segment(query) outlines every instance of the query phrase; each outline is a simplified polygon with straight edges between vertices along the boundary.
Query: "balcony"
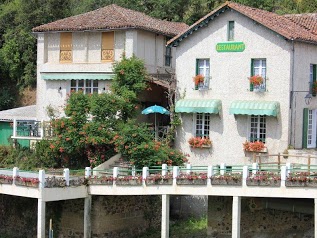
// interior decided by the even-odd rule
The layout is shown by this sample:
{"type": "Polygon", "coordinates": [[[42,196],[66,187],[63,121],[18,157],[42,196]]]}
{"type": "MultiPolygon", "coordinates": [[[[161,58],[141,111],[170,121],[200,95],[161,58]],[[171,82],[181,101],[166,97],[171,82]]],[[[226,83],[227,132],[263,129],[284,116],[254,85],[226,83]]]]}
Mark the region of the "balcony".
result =
{"type": "Polygon", "coordinates": [[[72,50],[61,50],[60,53],[60,62],[72,62],[72,50]]]}
{"type": "Polygon", "coordinates": [[[12,138],[15,139],[27,139],[40,140],[44,138],[51,138],[53,135],[53,130],[49,122],[44,122],[33,120],[14,120],[13,123],[13,134],[12,138]]]}

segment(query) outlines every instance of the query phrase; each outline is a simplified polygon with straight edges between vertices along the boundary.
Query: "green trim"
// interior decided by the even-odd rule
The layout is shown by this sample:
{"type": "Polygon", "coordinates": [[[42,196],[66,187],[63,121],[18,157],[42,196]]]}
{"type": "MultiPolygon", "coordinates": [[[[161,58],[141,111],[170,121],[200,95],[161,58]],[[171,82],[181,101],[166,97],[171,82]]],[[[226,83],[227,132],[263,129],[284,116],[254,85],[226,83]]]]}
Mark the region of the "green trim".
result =
{"type": "Polygon", "coordinates": [[[83,79],[92,80],[109,80],[113,79],[114,75],[115,74],[107,74],[89,73],[44,73],[40,75],[43,80],[85,80],[83,79]]]}
{"type": "Polygon", "coordinates": [[[307,140],[308,124],[308,108],[304,108],[303,111],[303,126],[302,141],[302,146],[303,148],[307,148],[307,140]]]}
{"type": "Polygon", "coordinates": [[[175,112],[186,113],[206,113],[217,114],[220,112],[221,108],[221,102],[220,100],[212,99],[184,99],[180,100],[176,103],[175,112]]]}
{"type": "Polygon", "coordinates": [[[234,41],[234,27],[235,22],[234,21],[230,21],[228,22],[227,33],[227,40],[230,41],[234,41]],[[230,36],[230,32],[233,31],[233,36],[231,39],[230,36]]]}
{"type": "MultiPolygon", "coordinates": [[[[254,59],[251,59],[251,64],[250,75],[251,77],[254,76],[254,59]]],[[[252,92],[254,88],[254,85],[252,83],[248,83],[250,84],[250,91],[252,92]]]]}
{"type": "MultiPolygon", "coordinates": [[[[312,89],[314,85],[314,84],[316,81],[316,66],[314,63],[313,68],[313,76],[312,89]]],[[[312,92],[313,90],[312,95],[313,96],[315,97],[316,95],[316,91],[315,93],[313,89],[312,92]]]]}
{"type": "Polygon", "coordinates": [[[232,102],[229,110],[229,114],[233,114],[238,115],[236,114],[247,115],[263,115],[272,116],[276,117],[278,115],[280,106],[279,107],[279,102],[273,101],[242,101],[238,100],[232,102]]]}

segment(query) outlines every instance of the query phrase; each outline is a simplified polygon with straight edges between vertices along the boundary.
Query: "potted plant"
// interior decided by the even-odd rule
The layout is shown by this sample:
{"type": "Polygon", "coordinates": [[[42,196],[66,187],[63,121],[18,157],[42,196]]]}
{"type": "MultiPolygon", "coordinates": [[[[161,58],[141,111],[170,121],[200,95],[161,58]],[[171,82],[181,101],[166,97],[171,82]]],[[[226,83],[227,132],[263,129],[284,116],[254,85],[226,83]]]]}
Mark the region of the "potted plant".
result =
{"type": "Polygon", "coordinates": [[[146,183],[146,185],[172,185],[173,183],[173,175],[170,173],[169,173],[164,176],[163,176],[160,174],[154,174],[147,177],[145,181],[146,183]]]}
{"type": "Polygon", "coordinates": [[[264,152],[266,148],[265,144],[261,141],[257,141],[253,142],[245,141],[247,142],[243,143],[243,149],[248,152],[264,152]]]}
{"type": "Polygon", "coordinates": [[[200,87],[198,86],[204,83],[204,76],[201,74],[199,74],[195,76],[194,75],[193,80],[195,84],[195,90],[196,90],[200,87]]]}
{"type": "Polygon", "coordinates": [[[89,183],[87,184],[92,185],[113,185],[114,178],[112,177],[114,176],[103,176],[97,177],[99,176],[92,176],[94,177],[89,177],[89,183]]]}
{"type": "Polygon", "coordinates": [[[305,186],[312,187],[317,187],[317,173],[315,172],[293,172],[288,175],[286,182],[286,186],[293,187],[307,187],[305,186]]]}
{"type": "Polygon", "coordinates": [[[279,174],[277,173],[265,171],[259,171],[254,174],[253,174],[248,177],[247,178],[246,184],[249,186],[272,186],[279,187],[281,184],[281,179],[279,174]]]}
{"type": "Polygon", "coordinates": [[[181,173],[177,176],[176,180],[176,184],[179,185],[206,185],[207,183],[207,178],[208,178],[206,173],[203,173],[192,172],[188,173],[181,173]]]}
{"type": "Polygon", "coordinates": [[[0,184],[12,184],[13,180],[13,177],[8,175],[0,175],[0,184]]]}
{"type": "Polygon", "coordinates": [[[131,186],[142,185],[142,177],[141,175],[137,175],[135,176],[122,176],[118,177],[115,179],[116,183],[116,185],[129,185],[131,186]]]}
{"type": "Polygon", "coordinates": [[[214,185],[230,185],[241,186],[242,184],[242,174],[240,173],[226,173],[222,175],[215,175],[211,177],[211,184],[214,185]]]}
{"type": "Polygon", "coordinates": [[[212,142],[209,137],[193,137],[189,139],[188,142],[190,146],[190,147],[195,148],[210,148],[212,144],[212,142]]]}
{"type": "MultiPolygon", "coordinates": [[[[254,91],[254,89],[258,89],[260,88],[260,85],[262,85],[264,81],[263,77],[262,77],[259,75],[255,75],[253,76],[252,76],[248,78],[250,83],[250,91],[254,91]]],[[[258,91],[260,90],[256,90],[258,91]]]]}
{"type": "Polygon", "coordinates": [[[317,94],[317,81],[316,81],[312,83],[312,96],[316,96],[317,94]]]}
{"type": "Polygon", "coordinates": [[[37,178],[29,178],[17,176],[16,178],[15,176],[15,185],[22,186],[34,187],[38,187],[39,185],[39,179],[37,178]]]}

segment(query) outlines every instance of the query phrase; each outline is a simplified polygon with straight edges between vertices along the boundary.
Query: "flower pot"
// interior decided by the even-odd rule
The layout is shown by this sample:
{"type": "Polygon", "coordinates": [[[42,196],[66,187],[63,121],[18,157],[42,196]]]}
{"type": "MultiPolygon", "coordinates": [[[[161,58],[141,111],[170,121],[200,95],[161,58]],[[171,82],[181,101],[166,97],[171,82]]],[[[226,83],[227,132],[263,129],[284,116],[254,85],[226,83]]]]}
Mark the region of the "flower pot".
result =
{"type": "Polygon", "coordinates": [[[220,179],[216,179],[212,178],[211,180],[211,184],[214,185],[227,185],[236,186],[240,186],[242,185],[242,181],[241,179],[237,180],[230,180],[220,179]]]}
{"type": "Polygon", "coordinates": [[[53,177],[46,178],[45,185],[46,188],[59,187],[65,187],[66,185],[66,180],[64,178],[60,177],[61,178],[57,177],[53,176],[53,177]]]}
{"type": "Polygon", "coordinates": [[[142,180],[117,180],[116,183],[116,185],[125,186],[138,186],[142,185],[142,180]]]}
{"type": "Polygon", "coordinates": [[[88,184],[91,185],[113,185],[113,180],[109,180],[101,179],[95,178],[97,179],[89,179],[89,180],[88,184]]]}
{"type": "Polygon", "coordinates": [[[310,181],[306,182],[306,185],[309,187],[317,187],[317,181],[310,181]]]}
{"type": "Polygon", "coordinates": [[[156,185],[172,185],[173,183],[173,179],[160,179],[156,180],[146,180],[146,184],[147,186],[156,185]]]}
{"type": "Polygon", "coordinates": [[[20,186],[35,187],[39,187],[39,183],[25,182],[20,180],[16,180],[15,183],[16,186],[20,186]]]}
{"type": "Polygon", "coordinates": [[[257,180],[247,179],[246,183],[248,187],[249,186],[265,186],[280,187],[281,183],[281,181],[279,180],[257,180]]]}
{"type": "Polygon", "coordinates": [[[192,180],[188,179],[177,179],[176,182],[177,185],[205,185],[207,184],[207,180],[205,179],[190,179],[192,180]]]}
{"type": "Polygon", "coordinates": [[[13,180],[14,179],[0,179],[0,184],[12,184],[13,180]]]}
{"type": "Polygon", "coordinates": [[[286,181],[285,184],[287,187],[306,187],[307,185],[306,181],[286,181]]]}

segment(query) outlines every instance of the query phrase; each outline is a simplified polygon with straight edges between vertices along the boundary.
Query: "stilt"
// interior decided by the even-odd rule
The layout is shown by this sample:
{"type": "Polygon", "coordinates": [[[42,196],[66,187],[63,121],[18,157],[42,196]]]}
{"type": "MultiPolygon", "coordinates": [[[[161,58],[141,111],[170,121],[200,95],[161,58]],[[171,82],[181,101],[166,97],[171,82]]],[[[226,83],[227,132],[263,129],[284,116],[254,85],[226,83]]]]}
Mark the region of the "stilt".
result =
{"type": "Polygon", "coordinates": [[[233,197],[232,212],[232,238],[240,238],[240,229],[241,211],[241,197],[237,196],[235,196],[233,197]]]}
{"type": "Polygon", "coordinates": [[[91,195],[87,195],[89,196],[85,198],[84,211],[84,238],[91,238],[91,209],[92,199],[91,195]]]}
{"type": "Polygon", "coordinates": [[[162,213],[161,230],[161,238],[168,238],[169,236],[169,227],[170,205],[170,195],[162,195],[162,213]]]}
{"type": "Polygon", "coordinates": [[[44,238],[45,236],[45,208],[46,204],[42,199],[38,199],[38,212],[37,229],[37,238],[44,238]]]}

